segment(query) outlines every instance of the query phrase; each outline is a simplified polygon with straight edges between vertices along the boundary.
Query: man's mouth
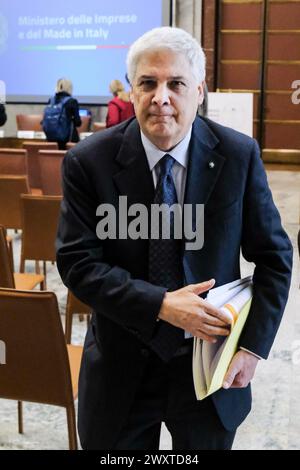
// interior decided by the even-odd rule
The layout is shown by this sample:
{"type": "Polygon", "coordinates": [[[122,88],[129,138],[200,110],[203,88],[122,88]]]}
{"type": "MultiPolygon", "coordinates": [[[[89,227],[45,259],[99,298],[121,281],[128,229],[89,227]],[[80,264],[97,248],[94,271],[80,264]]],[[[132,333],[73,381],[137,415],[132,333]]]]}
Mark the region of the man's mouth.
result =
{"type": "Polygon", "coordinates": [[[174,117],[173,116],[172,114],[163,114],[151,113],[150,116],[151,117],[158,119],[162,119],[162,120],[170,118],[174,117]]]}

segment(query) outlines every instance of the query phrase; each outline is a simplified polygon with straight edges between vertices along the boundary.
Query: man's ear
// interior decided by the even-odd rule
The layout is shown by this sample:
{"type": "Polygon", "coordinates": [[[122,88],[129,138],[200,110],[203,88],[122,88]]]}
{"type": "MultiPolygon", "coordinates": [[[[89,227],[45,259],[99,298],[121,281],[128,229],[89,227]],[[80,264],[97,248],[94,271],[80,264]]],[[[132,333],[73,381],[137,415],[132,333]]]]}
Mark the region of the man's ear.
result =
{"type": "Polygon", "coordinates": [[[204,99],[205,82],[206,81],[204,81],[200,83],[198,87],[199,95],[198,100],[198,104],[201,105],[203,103],[204,99]]]}
{"type": "Polygon", "coordinates": [[[132,104],[134,104],[134,100],[132,87],[131,90],[129,92],[129,97],[132,104]]]}

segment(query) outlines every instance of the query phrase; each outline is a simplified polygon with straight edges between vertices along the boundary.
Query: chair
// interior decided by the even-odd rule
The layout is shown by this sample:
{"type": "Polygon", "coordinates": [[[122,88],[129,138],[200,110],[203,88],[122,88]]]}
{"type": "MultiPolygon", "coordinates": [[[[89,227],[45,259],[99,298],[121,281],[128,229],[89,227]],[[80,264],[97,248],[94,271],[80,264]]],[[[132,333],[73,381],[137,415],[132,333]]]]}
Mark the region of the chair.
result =
{"type": "Polygon", "coordinates": [[[94,122],[93,125],[93,132],[101,131],[106,129],[106,122],[94,122]]]}
{"type": "Polygon", "coordinates": [[[0,148],[0,175],[27,175],[28,173],[27,151],[20,149],[0,148]]]}
{"type": "Polygon", "coordinates": [[[78,134],[86,132],[89,132],[91,119],[91,116],[80,116],[81,118],[81,126],[77,127],[77,130],[78,134]]]}
{"type": "Polygon", "coordinates": [[[41,132],[42,131],[42,127],[41,122],[43,118],[43,114],[33,115],[17,114],[16,116],[17,128],[19,130],[25,130],[41,132]]]}
{"type": "Polygon", "coordinates": [[[54,263],[56,260],[55,241],[62,197],[60,196],[37,196],[36,195],[21,195],[22,233],[21,259],[20,266],[20,272],[25,272],[25,260],[36,260],[37,272],[39,275],[39,261],[43,261],[43,272],[45,280],[44,283],[46,290],[46,261],[50,261],[54,263]]]}
{"type": "Polygon", "coordinates": [[[20,202],[20,194],[24,193],[25,194],[29,193],[28,181],[26,176],[18,176],[0,175],[0,224],[4,226],[8,229],[21,229],[22,227],[21,209],[20,202]]]}
{"type": "Polygon", "coordinates": [[[41,188],[41,180],[39,162],[38,154],[39,150],[57,150],[58,148],[57,143],[41,142],[30,142],[26,141],[22,143],[23,149],[27,150],[28,156],[28,174],[29,184],[30,188],[41,188]]]}
{"type": "Polygon", "coordinates": [[[6,238],[6,231],[4,227],[0,225],[0,286],[5,288],[25,290],[31,290],[35,288],[39,283],[41,290],[45,289],[44,281],[44,277],[43,275],[27,273],[14,273],[12,269],[10,256],[6,238]]]}
{"type": "Polygon", "coordinates": [[[66,310],[65,329],[65,333],[66,343],[69,344],[71,343],[72,329],[72,322],[74,314],[79,314],[80,316],[84,315],[88,315],[87,322],[89,322],[90,315],[92,311],[91,307],[88,306],[82,302],[76,297],[72,293],[71,291],[68,291],[67,300],[66,310]]]}
{"type": "Polygon", "coordinates": [[[48,195],[62,195],[61,174],[61,165],[66,151],[39,151],[39,162],[41,178],[41,185],[43,194],[48,195]]]}
{"type": "Polygon", "coordinates": [[[82,347],[66,345],[60,318],[57,301],[55,294],[50,292],[25,292],[8,289],[0,289],[0,323],[1,339],[6,346],[7,354],[7,363],[1,366],[0,397],[5,399],[18,400],[19,433],[23,433],[23,417],[22,402],[26,401],[63,407],[66,409],[69,443],[69,450],[77,450],[76,419],[75,415],[74,402],[78,392],[78,380],[82,351],[82,347]]]}
{"type": "Polygon", "coordinates": [[[71,149],[77,145],[77,143],[73,142],[68,142],[66,145],[66,149],[69,150],[71,149]]]}

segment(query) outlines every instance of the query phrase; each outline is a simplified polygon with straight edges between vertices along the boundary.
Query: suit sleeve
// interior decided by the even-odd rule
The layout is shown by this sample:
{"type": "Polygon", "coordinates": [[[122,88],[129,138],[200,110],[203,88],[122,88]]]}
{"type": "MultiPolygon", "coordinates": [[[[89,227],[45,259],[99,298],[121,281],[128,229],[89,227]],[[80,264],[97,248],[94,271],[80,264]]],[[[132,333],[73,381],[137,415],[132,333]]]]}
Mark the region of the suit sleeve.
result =
{"type": "Polygon", "coordinates": [[[75,155],[70,151],[65,157],[63,165],[63,189],[64,197],[62,203],[56,245],[58,270],[65,285],[82,301],[93,308],[97,314],[102,314],[135,335],[142,341],[147,344],[154,334],[160,308],[166,289],[155,286],[145,281],[132,278],[129,272],[118,266],[111,266],[105,262],[103,243],[97,238],[96,231],[97,220],[96,211],[97,200],[90,181],[75,155]]]}
{"type": "Polygon", "coordinates": [[[256,264],[253,280],[254,288],[251,310],[240,340],[240,346],[266,359],[268,356],[280,324],[287,300],[290,286],[292,266],[292,245],[282,226],[280,216],[272,198],[258,146],[255,141],[252,153],[244,200],[244,214],[242,240],[242,251],[244,258],[248,261],[256,264]]]}

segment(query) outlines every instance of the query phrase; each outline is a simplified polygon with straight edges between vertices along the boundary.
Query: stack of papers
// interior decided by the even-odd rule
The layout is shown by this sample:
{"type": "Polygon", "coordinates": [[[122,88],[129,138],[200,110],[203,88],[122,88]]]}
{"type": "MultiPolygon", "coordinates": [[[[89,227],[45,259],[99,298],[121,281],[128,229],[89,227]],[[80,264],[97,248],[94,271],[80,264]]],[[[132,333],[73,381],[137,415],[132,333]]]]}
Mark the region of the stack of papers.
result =
{"type": "Polygon", "coordinates": [[[239,339],[248,316],[250,310],[253,292],[252,277],[249,276],[209,291],[206,301],[225,312],[231,321],[231,331],[228,337],[219,337],[217,343],[213,344],[194,337],[193,360],[193,375],[195,391],[197,399],[201,400],[214,393],[222,387],[225,376],[232,359],[236,352],[239,339]]]}

